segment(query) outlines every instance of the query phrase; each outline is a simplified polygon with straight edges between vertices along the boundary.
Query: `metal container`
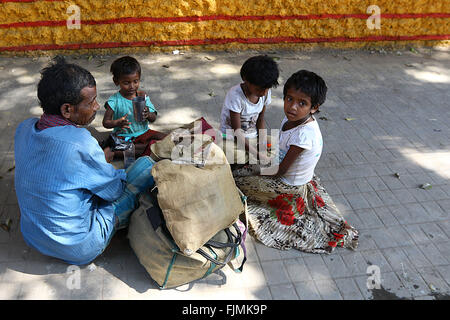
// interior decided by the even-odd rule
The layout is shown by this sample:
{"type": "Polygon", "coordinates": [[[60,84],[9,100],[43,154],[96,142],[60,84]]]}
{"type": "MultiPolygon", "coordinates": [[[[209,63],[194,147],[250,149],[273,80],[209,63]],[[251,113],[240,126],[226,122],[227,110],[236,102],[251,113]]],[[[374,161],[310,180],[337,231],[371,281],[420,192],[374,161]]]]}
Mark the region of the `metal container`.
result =
{"type": "Polygon", "coordinates": [[[145,101],[145,97],[139,96],[136,97],[132,99],[133,109],[135,121],[140,122],[144,121],[142,114],[146,105],[145,101]]]}

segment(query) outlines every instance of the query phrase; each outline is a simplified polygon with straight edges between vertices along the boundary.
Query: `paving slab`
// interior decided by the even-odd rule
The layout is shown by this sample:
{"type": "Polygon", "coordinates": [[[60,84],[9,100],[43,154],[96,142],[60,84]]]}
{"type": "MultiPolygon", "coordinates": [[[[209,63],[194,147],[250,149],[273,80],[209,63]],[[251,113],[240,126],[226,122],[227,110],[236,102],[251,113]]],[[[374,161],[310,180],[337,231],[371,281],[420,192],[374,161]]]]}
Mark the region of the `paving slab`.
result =
{"type": "MultiPolygon", "coordinates": [[[[329,86],[328,99],[321,108],[319,123],[324,139],[324,151],[316,171],[344,217],[360,231],[360,247],[355,251],[338,248],[330,255],[311,254],[293,250],[282,251],[266,247],[249,236],[247,240],[248,261],[242,273],[236,273],[227,267],[207,278],[176,289],[160,290],[134,255],[124,231],[117,233],[104,253],[88,265],[77,268],[41,254],[25,245],[19,228],[20,212],[14,190],[14,130],[20,122],[30,117],[39,117],[42,113],[36,94],[39,71],[49,63],[49,57],[0,57],[0,202],[0,221],[12,220],[10,232],[0,229],[0,299],[75,299],[216,300],[292,300],[433,299],[450,294],[450,217],[450,104],[450,48],[436,47],[431,49],[399,50],[381,52],[361,50],[294,50],[198,52],[136,54],[143,70],[141,88],[147,91],[160,114],[152,129],[167,130],[192,121],[202,116],[218,129],[223,101],[228,89],[241,81],[239,74],[240,65],[250,56],[261,54],[276,56],[281,70],[280,85],[273,90],[273,102],[266,112],[266,127],[278,129],[283,117],[282,84],[295,70],[308,69],[321,75],[329,86]],[[381,289],[368,288],[373,270],[379,270],[381,289]],[[428,191],[420,188],[425,182],[433,185],[428,191]]],[[[101,106],[117,90],[110,77],[109,66],[119,55],[86,56],[73,54],[66,59],[89,69],[97,80],[98,100],[101,106]]],[[[104,111],[102,107],[88,129],[98,140],[106,137],[110,131],[102,127],[104,111]]]]}

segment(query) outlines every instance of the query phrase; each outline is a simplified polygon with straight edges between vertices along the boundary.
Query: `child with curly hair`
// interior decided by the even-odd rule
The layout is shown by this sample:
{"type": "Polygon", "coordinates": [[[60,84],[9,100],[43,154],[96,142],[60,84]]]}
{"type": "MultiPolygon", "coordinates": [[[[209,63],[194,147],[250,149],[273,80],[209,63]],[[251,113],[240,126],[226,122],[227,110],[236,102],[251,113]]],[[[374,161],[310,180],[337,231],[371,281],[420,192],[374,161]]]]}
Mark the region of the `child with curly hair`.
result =
{"type": "Polygon", "coordinates": [[[281,124],[279,136],[279,165],[268,167],[254,165],[242,168],[234,172],[236,184],[248,198],[248,202],[250,229],[256,238],[268,246],[280,249],[288,249],[293,248],[312,253],[331,253],[336,246],[356,249],[358,242],[358,232],[346,222],[315,174],[315,168],[321,156],[323,145],[322,135],[317,121],[314,115],[319,112],[319,107],[325,102],[327,89],[325,82],[321,77],[311,71],[301,70],[292,75],[285,84],[283,91],[285,116],[281,124]]]}

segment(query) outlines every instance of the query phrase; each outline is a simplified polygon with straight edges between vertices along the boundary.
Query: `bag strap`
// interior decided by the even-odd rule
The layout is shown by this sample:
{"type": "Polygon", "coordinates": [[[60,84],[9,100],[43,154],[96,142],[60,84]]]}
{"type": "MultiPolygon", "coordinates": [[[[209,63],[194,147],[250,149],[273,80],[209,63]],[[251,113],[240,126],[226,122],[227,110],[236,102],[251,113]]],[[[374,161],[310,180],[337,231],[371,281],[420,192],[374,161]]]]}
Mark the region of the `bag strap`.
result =
{"type": "Polygon", "coordinates": [[[248,228],[248,218],[247,197],[238,189],[242,201],[244,205],[245,229],[242,234],[236,222],[232,224],[238,234],[235,237],[228,228],[225,229],[228,239],[229,243],[223,243],[217,242],[213,240],[209,240],[205,245],[212,251],[211,247],[222,248],[228,247],[232,248],[228,254],[223,263],[213,258],[201,249],[198,249],[197,252],[198,253],[210,261],[216,264],[221,265],[229,264],[232,258],[233,251],[240,245],[243,249],[244,253],[244,258],[239,268],[235,269],[230,265],[230,267],[236,271],[242,272],[244,264],[247,260],[247,254],[245,244],[245,239],[247,234],[248,228]],[[236,240],[234,241],[232,240],[233,236],[236,240]]]}
{"type": "Polygon", "coordinates": [[[245,244],[246,237],[248,232],[248,215],[247,198],[238,187],[237,189],[239,194],[244,205],[244,207],[245,229],[242,234],[242,238],[240,244],[242,248],[244,253],[244,257],[242,262],[240,266],[236,269],[235,270],[231,264],[229,266],[236,271],[242,272],[243,271],[243,267],[245,263],[247,260],[247,252],[245,244]]]}
{"type": "Polygon", "coordinates": [[[236,247],[240,244],[242,239],[242,235],[238,227],[235,222],[233,225],[237,233],[236,237],[233,235],[229,229],[229,228],[224,229],[224,230],[227,235],[228,239],[228,243],[222,243],[217,241],[211,240],[210,240],[204,244],[215,248],[222,248],[231,247],[235,248],[236,247]],[[234,236],[235,240],[232,240],[234,236]]]}
{"type": "MultiPolygon", "coordinates": [[[[231,258],[231,256],[229,253],[226,258],[224,262],[218,261],[218,260],[213,258],[204,251],[202,249],[198,249],[197,252],[198,253],[208,260],[217,265],[219,265],[223,266],[230,262],[231,258]]],[[[232,251],[234,250],[230,250],[230,253],[234,252],[232,251]]]]}
{"type": "Polygon", "coordinates": [[[200,248],[196,251],[198,253],[208,260],[214,263],[214,264],[223,266],[227,264],[231,261],[233,255],[234,249],[238,247],[241,243],[241,232],[235,222],[233,225],[237,232],[237,235],[233,235],[229,229],[229,228],[223,229],[227,235],[228,239],[228,243],[223,243],[212,240],[210,240],[204,245],[214,252],[212,247],[217,248],[229,248],[231,249],[225,258],[223,262],[219,261],[208,254],[202,249],[200,248]]]}

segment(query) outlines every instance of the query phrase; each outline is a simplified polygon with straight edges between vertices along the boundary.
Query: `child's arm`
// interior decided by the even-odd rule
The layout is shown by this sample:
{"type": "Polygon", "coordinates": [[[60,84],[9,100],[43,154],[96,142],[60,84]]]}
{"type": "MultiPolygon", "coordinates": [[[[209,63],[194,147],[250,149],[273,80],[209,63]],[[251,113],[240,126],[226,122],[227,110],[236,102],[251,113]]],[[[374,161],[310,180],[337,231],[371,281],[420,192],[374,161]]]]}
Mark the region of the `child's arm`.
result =
{"type": "Polygon", "coordinates": [[[148,120],[151,123],[155,121],[157,116],[157,113],[153,105],[147,95],[145,91],[139,91],[138,90],[137,95],[145,98],[146,99],[146,103],[147,105],[143,112],[143,118],[148,120]],[[153,110],[151,112],[149,105],[151,106],[153,110]]]}
{"type": "Polygon", "coordinates": [[[265,113],[266,108],[265,104],[264,106],[261,112],[260,112],[256,123],[256,127],[259,133],[260,128],[261,129],[265,129],[264,113],[265,113]]]}
{"type": "Polygon", "coordinates": [[[286,154],[281,163],[277,166],[265,167],[261,167],[260,170],[260,175],[267,175],[272,176],[279,177],[285,174],[293,163],[298,157],[304,149],[300,147],[291,144],[286,154]]]}
{"type": "Polygon", "coordinates": [[[261,112],[258,117],[256,125],[258,132],[259,142],[260,140],[262,144],[266,144],[266,148],[270,149],[271,143],[271,139],[267,132],[265,124],[264,116],[266,108],[265,104],[261,112]],[[262,129],[262,131],[259,130],[262,129]]]}
{"type": "Polygon", "coordinates": [[[240,113],[232,111],[230,111],[230,117],[231,127],[232,127],[234,131],[237,131],[239,129],[241,129],[241,126],[240,113]]]}
{"type": "MultiPolygon", "coordinates": [[[[265,144],[270,144],[270,138],[265,130],[264,111],[265,113],[266,106],[264,106],[262,110],[257,119],[256,127],[258,131],[259,141],[261,141],[265,144]],[[263,129],[262,134],[263,135],[259,137],[260,129],[263,129]]],[[[258,159],[264,163],[268,163],[270,160],[268,157],[261,153],[251,145],[248,143],[248,139],[246,139],[242,136],[241,139],[245,139],[245,146],[245,150],[254,155],[258,159]]],[[[240,133],[242,133],[242,129],[238,134],[237,128],[241,129],[240,114],[232,111],[230,111],[230,115],[231,125],[235,132],[235,136],[240,133]]]]}
{"type": "Polygon", "coordinates": [[[128,114],[116,120],[112,120],[114,113],[114,112],[108,104],[106,101],[105,106],[106,109],[102,123],[105,128],[113,128],[117,127],[124,128],[129,128],[130,123],[127,119],[128,114]]]}
{"type": "Polygon", "coordinates": [[[245,141],[245,150],[257,157],[258,153],[257,149],[256,149],[251,145],[249,144],[248,139],[245,138],[245,135],[241,127],[240,113],[234,112],[235,111],[230,111],[230,117],[231,127],[233,128],[235,137],[241,141],[245,141]]]}
{"type": "Polygon", "coordinates": [[[145,120],[146,119],[151,123],[155,121],[156,119],[157,113],[155,112],[150,112],[148,107],[146,107],[143,112],[143,116],[145,120]]]}

